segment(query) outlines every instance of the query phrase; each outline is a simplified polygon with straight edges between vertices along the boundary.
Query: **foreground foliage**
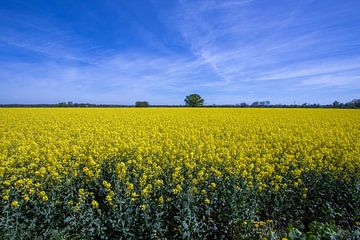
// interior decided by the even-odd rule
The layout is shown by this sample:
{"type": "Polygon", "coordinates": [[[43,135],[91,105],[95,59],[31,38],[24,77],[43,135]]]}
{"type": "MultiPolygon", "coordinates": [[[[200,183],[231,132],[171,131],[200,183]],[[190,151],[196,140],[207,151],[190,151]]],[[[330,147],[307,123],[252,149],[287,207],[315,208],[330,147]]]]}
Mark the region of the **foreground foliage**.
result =
{"type": "Polygon", "coordinates": [[[249,239],[265,238],[270,239],[355,239],[360,236],[360,112],[355,110],[255,109],[154,109],[0,109],[0,237],[7,239],[116,239],[120,238],[249,239]]]}

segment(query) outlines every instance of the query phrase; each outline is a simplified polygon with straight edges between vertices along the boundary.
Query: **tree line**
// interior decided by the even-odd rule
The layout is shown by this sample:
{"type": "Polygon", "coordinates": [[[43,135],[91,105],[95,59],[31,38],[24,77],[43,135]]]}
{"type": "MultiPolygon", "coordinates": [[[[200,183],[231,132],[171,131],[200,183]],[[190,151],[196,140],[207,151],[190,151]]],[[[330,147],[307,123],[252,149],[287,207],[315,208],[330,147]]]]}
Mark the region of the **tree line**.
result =
{"type": "Polygon", "coordinates": [[[249,104],[244,102],[237,104],[218,104],[206,105],[204,99],[198,94],[191,94],[186,96],[184,100],[185,105],[153,105],[146,101],[136,101],[134,105],[105,104],[79,103],[75,103],[71,101],[67,102],[62,102],[55,104],[0,104],[0,107],[4,108],[9,107],[29,107],[52,108],[57,107],[64,108],[68,107],[77,108],[111,108],[134,107],[196,107],[219,108],[281,108],[360,108],[360,99],[354,99],[349,102],[343,103],[335,101],[331,104],[314,104],[309,103],[297,104],[271,104],[270,101],[256,101],[249,104]]]}

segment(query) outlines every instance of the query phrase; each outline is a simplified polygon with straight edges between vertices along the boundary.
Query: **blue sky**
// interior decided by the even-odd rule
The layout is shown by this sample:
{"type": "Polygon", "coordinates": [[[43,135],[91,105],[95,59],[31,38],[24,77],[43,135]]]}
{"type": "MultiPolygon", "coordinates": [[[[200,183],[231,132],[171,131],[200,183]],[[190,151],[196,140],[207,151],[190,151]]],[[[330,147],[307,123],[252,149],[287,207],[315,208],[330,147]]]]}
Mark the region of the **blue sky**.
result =
{"type": "Polygon", "coordinates": [[[262,0],[120,0],[70,0],[53,1],[43,0],[0,0],[0,103],[55,103],[63,101],[102,103],[131,104],[138,100],[146,100],[153,104],[182,104],[185,96],[190,93],[200,93],[205,99],[207,104],[231,104],[267,100],[273,103],[330,103],[335,100],[345,102],[360,96],[360,1],[356,0],[294,0],[284,1],[262,0]]]}

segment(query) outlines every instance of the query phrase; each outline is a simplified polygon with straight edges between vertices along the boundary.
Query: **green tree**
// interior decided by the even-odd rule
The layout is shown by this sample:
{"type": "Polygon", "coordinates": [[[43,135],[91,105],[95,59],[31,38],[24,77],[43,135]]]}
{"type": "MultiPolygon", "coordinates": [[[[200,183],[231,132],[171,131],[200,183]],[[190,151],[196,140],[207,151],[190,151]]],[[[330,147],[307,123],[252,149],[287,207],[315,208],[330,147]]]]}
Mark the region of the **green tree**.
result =
{"type": "Polygon", "coordinates": [[[333,107],[340,107],[340,102],[336,101],[333,102],[333,107]]]}
{"type": "Polygon", "coordinates": [[[186,96],[185,100],[184,98],[185,104],[187,106],[194,107],[203,106],[204,104],[204,99],[198,94],[191,94],[187,96],[186,96]]]}
{"type": "Polygon", "coordinates": [[[149,103],[146,101],[137,101],[135,104],[136,107],[149,107],[149,103]]]}

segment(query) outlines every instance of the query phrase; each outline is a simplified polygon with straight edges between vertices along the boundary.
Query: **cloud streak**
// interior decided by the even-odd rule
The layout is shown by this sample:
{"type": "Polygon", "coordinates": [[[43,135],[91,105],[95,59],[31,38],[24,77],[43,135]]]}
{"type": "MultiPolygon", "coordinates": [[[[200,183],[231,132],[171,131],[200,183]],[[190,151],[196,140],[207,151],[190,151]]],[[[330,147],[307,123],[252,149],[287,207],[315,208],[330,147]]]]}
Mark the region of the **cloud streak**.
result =
{"type": "MultiPolygon", "coordinates": [[[[258,81],[273,80],[275,86],[281,87],[282,82],[293,79],[292,86],[299,86],[322,85],[322,87],[347,86],[358,80],[358,74],[351,71],[359,68],[359,55],[349,56],[339,54],[328,57],[323,53],[340,52],[345,51],[343,47],[345,34],[349,34],[349,30],[337,29],[329,24],[325,30],[311,27],[307,32],[305,28],[312,24],[316,23],[316,19],[312,21],[307,16],[299,20],[306,10],[306,4],[312,4],[309,1],[293,5],[278,3],[273,7],[283,10],[275,15],[271,8],[267,8],[263,11],[254,11],[254,1],[244,1],[237,4],[228,4],[218,1],[207,1],[207,5],[202,1],[181,1],[180,6],[173,18],[169,17],[177,26],[182,35],[192,49],[194,55],[211,66],[219,77],[220,81],[213,83],[205,83],[201,86],[212,87],[221,87],[225,90],[241,89],[242,84],[245,90],[250,83],[254,83],[254,87],[259,87],[258,81]],[[336,76],[340,72],[348,72],[340,78],[336,76]],[[333,35],[327,36],[336,32],[343,33],[339,36],[333,35]],[[318,75],[320,80],[315,80],[318,75]],[[301,26],[302,22],[306,26],[301,26]]],[[[338,16],[343,16],[350,10],[346,8],[338,12],[338,16]]],[[[324,13],[332,17],[334,17],[335,13],[324,13]]],[[[354,42],[348,40],[349,45],[354,45],[354,42]]]]}
{"type": "Polygon", "coordinates": [[[145,9],[131,3],[114,4],[103,3],[99,6],[74,5],[72,9],[55,12],[55,8],[44,3],[38,6],[32,4],[21,5],[21,8],[29,11],[14,9],[14,7],[0,9],[0,103],[56,102],[72,100],[85,102],[130,104],[141,98],[157,104],[181,104],[185,93],[198,92],[205,96],[208,103],[237,103],[242,101],[270,100],[274,102],[292,102],[295,99],[300,102],[310,100],[303,97],[310,91],[319,102],[328,102],[334,98],[345,101],[358,96],[354,92],[360,90],[360,31],[355,23],[360,19],[356,1],[334,6],[307,0],[296,2],[189,0],[168,3],[154,0],[144,3],[145,9]],[[51,15],[44,11],[44,4],[53,11],[51,15]],[[326,89],[332,89],[332,96],[326,94],[326,89]]]}

